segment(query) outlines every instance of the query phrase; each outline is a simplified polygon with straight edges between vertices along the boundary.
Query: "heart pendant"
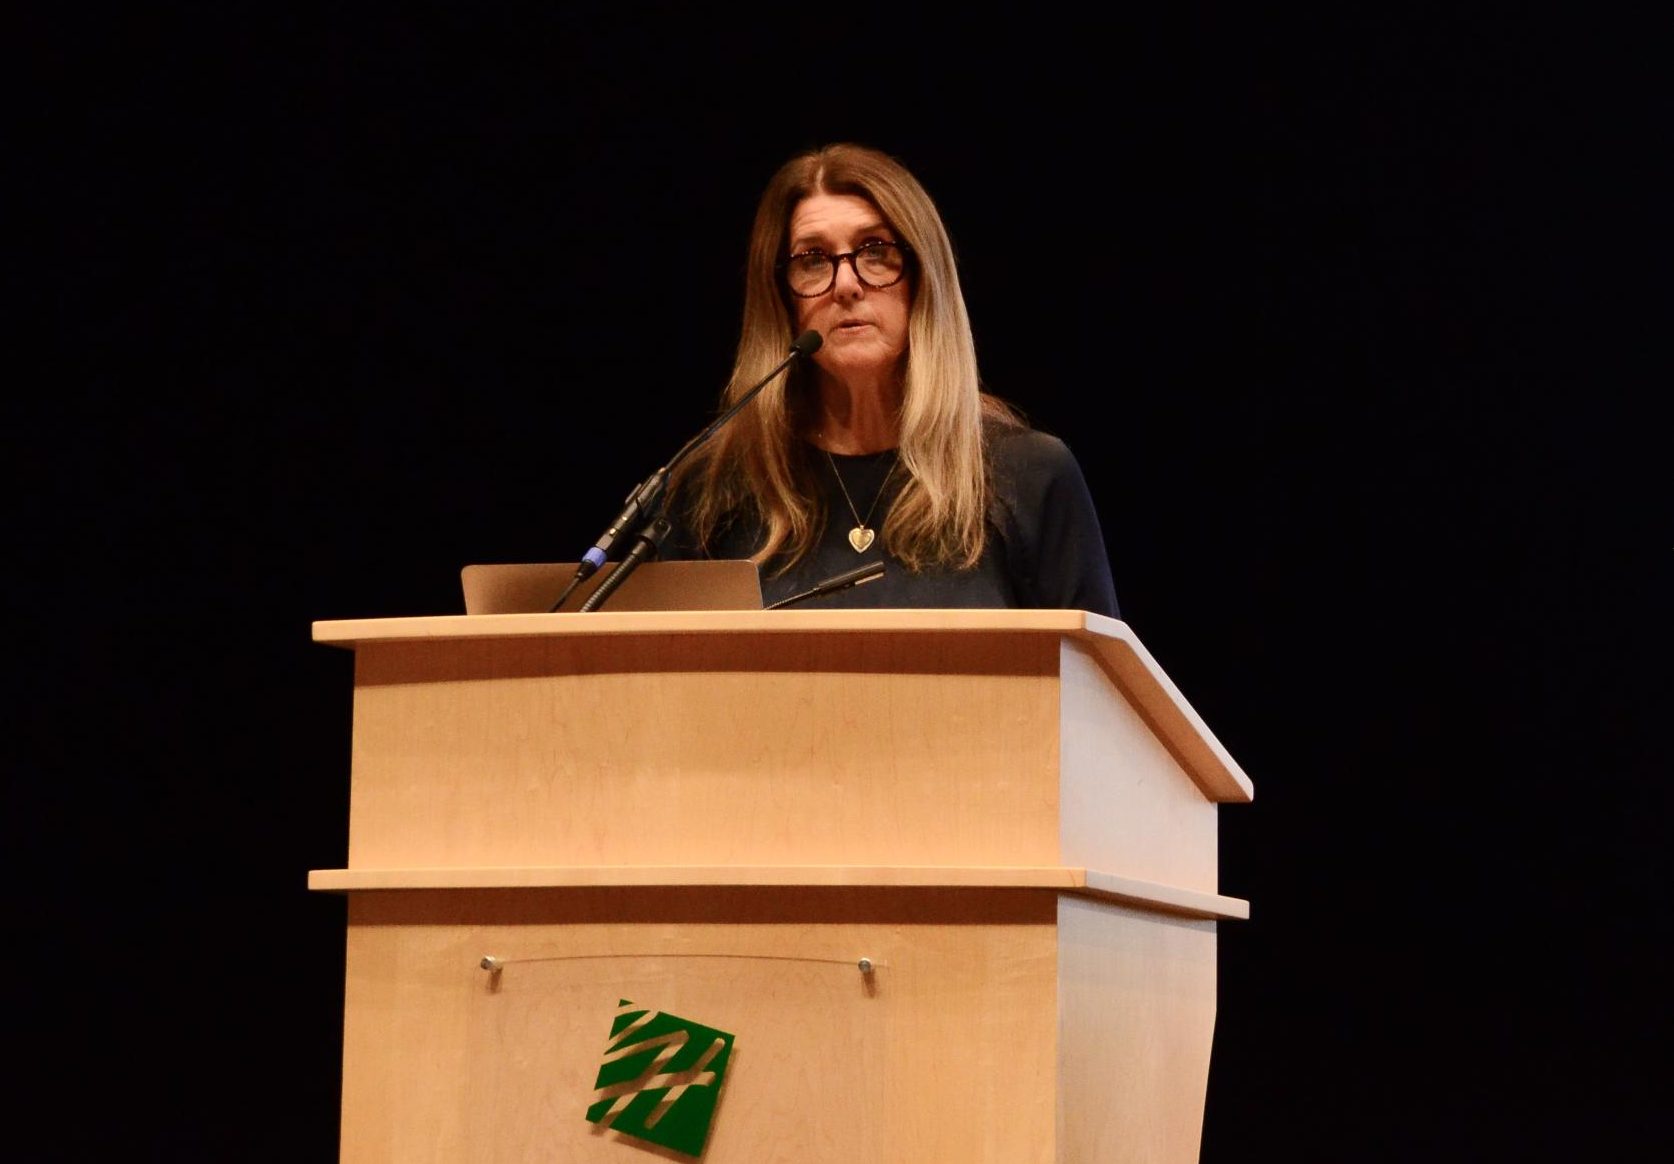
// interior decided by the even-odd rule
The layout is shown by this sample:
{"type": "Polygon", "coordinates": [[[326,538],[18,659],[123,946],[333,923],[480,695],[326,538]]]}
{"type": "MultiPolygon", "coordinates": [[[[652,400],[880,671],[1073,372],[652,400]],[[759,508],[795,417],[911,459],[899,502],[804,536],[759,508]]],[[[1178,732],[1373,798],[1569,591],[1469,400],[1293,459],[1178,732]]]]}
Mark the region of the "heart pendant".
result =
{"type": "Polygon", "coordinates": [[[848,540],[854,550],[858,553],[863,553],[872,545],[875,538],[875,532],[863,526],[856,526],[849,531],[848,540]]]}

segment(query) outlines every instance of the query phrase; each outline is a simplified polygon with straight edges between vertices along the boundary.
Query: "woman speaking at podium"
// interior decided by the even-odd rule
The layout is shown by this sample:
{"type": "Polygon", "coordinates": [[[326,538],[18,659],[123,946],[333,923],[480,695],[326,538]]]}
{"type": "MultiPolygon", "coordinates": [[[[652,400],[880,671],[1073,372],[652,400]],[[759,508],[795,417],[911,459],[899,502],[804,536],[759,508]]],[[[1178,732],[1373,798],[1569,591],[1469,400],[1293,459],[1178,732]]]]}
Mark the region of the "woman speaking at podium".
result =
{"type": "Polygon", "coordinates": [[[948,233],[927,191],[896,159],[874,149],[843,142],[794,156],[776,172],[760,198],[751,234],[741,336],[723,407],[733,407],[779,363],[794,338],[814,330],[823,340],[808,360],[796,360],[680,466],[672,481],[672,531],[662,557],[752,559],[759,565],[768,606],[875,560],[885,564],[880,579],[818,598],[809,605],[890,608],[1063,608],[1119,617],[1111,570],[1094,503],[1075,457],[1059,438],[1030,428],[1008,404],[981,389],[973,339],[948,233]]]}

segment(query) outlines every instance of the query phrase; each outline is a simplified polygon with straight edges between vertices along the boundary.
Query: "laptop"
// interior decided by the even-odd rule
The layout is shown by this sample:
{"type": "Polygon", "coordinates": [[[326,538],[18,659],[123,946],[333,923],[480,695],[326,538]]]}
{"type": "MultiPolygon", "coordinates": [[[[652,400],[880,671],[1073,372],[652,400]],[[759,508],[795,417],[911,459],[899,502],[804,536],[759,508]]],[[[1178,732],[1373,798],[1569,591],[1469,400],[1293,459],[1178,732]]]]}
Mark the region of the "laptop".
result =
{"type": "MultiPolygon", "coordinates": [[[[598,609],[604,612],[732,610],[761,610],[763,603],[758,567],[749,560],[649,561],[637,567],[598,609]]],[[[466,614],[546,613],[577,573],[578,563],[474,564],[462,568],[462,584],[466,614]]],[[[618,563],[610,562],[590,576],[565,599],[562,613],[576,612],[618,563]]]]}

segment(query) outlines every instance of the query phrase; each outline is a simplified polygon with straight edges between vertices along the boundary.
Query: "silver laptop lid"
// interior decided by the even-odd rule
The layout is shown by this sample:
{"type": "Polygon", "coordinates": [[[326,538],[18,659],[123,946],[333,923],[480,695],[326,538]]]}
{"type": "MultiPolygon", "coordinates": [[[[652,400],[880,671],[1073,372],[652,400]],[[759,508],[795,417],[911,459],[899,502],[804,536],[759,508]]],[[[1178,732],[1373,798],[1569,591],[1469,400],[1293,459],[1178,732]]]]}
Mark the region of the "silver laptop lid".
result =
{"type": "MultiPolygon", "coordinates": [[[[639,566],[601,607],[600,611],[759,610],[764,606],[757,565],[747,560],[696,560],[692,561],[650,561],[639,566]]],[[[474,564],[462,568],[462,584],[466,614],[545,613],[577,572],[578,563],[566,563],[474,564]]],[[[588,578],[567,597],[562,612],[576,612],[616,565],[611,561],[588,578]]]]}

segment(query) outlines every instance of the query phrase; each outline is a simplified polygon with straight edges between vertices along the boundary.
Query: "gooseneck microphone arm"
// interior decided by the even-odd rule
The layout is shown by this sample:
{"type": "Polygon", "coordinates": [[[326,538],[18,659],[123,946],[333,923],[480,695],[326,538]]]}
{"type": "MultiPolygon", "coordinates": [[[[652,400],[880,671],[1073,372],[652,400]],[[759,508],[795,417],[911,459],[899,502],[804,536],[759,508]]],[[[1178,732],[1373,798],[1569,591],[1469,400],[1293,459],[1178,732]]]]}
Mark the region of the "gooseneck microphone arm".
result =
{"type": "Polygon", "coordinates": [[[578,609],[582,612],[593,612],[603,605],[641,563],[656,557],[663,542],[671,531],[671,522],[659,513],[649,521],[633,538],[633,544],[623,558],[603,579],[578,609]]]}
{"type": "MultiPolygon", "coordinates": [[[[675,455],[629,494],[620,513],[583,557],[574,576],[549,609],[549,613],[558,611],[576,588],[603,565],[618,542],[639,532],[647,523],[659,518],[665,487],[674,468],[715,433],[796,359],[813,355],[824,341],[818,331],[808,330],[796,338],[785,358],[734,403],[679,449],[675,455]]],[[[634,546],[640,560],[656,550],[666,532],[665,528],[646,551],[643,540],[634,546]]],[[[626,577],[620,567],[612,576],[621,576],[609,589],[614,590],[626,577]]],[[[590,601],[583,609],[592,610],[598,607],[590,601]]],[[[635,560],[629,571],[639,563],[635,560]]]]}

